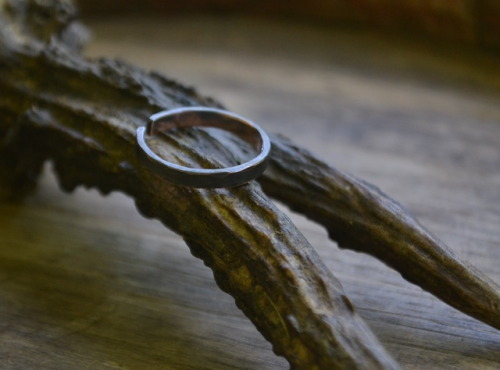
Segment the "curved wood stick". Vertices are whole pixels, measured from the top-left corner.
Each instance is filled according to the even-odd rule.
[[[274,138],[271,165],[262,180],[265,191],[273,197],[280,200],[296,211],[323,225],[327,230],[331,239],[335,241],[342,247],[369,254],[379,259],[400,273],[402,277],[434,295],[451,306],[500,330],[500,287],[470,264],[460,259],[453,251],[437,238],[432,235],[399,204],[372,185],[334,169],[307,151],[282,138]],[[302,169],[308,173],[298,177],[297,169]],[[301,195],[308,194],[307,198]]]
[[[137,207],[145,216],[158,218],[168,227],[183,237],[194,255],[202,259],[213,271],[217,285],[234,297],[237,305],[272,344],[275,352],[286,357],[293,368],[306,369],[342,368],[357,369],[395,369],[399,368],[355,311],[340,284],[323,264],[314,250],[292,223],[267,197],[256,182],[239,187],[226,189],[195,189],[173,185],[140,164],[135,153],[135,129],[146,122],[148,116],[156,111],[181,105],[210,105],[215,103],[156,74],[148,74],[137,68],[113,61],[88,61],[65,46],[64,40],[74,40],[73,29],[69,20],[67,25],[53,35],[49,44],[25,34],[12,34],[24,26],[5,28],[1,44],[0,85],[1,140],[0,151],[3,196],[14,193],[32,183],[45,160],[52,160],[62,189],[69,191],[80,185],[99,188],[103,193],[120,190],[134,197]],[[185,164],[199,166],[238,163],[229,151],[221,151],[220,140],[226,145],[243,144],[239,139],[199,131],[152,139],[149,144],[161,155],[170,160],[180,160]],[[61,2],[54,2],[50,10],[40,14],[54,14],[64,18],[64,9],[57,8]],[[16,22],[16,16],[29,23],[30,14],[8,13],[7,21]],[[31,11],[42,3],[33,1]]]

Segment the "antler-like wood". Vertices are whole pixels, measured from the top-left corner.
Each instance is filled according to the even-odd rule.
[[[237,304],[273,346],[276,353],[285,356],[294,368],[398,368],[353,309],[340,284],[322,263],[313,249],[287,217],[278,210],[255,182],[238,188],[203,190],[175,186],[140,166],[135,156],[135,130],[153,112],[178,106],[220,104],[155,73],[148,73],[124,63],[110,60],[86,60],[78,52],[84,41],[84,30],[75,19],[73,6],[67,2],[2,2],[0,39],[0,194],[5,198],[21,196],[34,185],[44,160],[52,159],[62,188],[69,191],[80,185],[97,188],[105,193],[118,189],[134,197],[138,208],[145,216],[159,218],[165,225],[183,236],[194,255],[201,258],[212,270],[219,286],[234,297]],[[459,261],[448,248],[431,236],[396,203],[371,186],[332,169],[309,153],[280,137],[274,137],[271,166],[261,181],[265,191],[325,226],[334,240],[342,246],[372,254],[396,269],[405,277],[457,308],[495,327],[500,329],[500,294],[497,286],[471,267]],[[223,133],[197,130],[177,133],[149,142],[159,154],[170,160],[178,160],[197,166],[235,164],[248,150],[244,143]]]

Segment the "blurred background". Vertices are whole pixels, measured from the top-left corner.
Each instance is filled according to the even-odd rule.
[[[444,40],[495,49],[500,48],[500,3],[495,0],[429,0],[425,1],[411,0],[312,0],[307,2],[298,0],[193,0],[181,1],[147,0],[126,0],[118,2],[109,0],[80,0],[79,4],[86,14],[97,14],[152,13],[168,15],[187,13],[240,14],[249,14],[268,17],[292,18],[332,24],[383,30],[393,32],[417,35],[434,40]]]

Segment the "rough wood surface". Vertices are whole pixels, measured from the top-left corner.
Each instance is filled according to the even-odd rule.
[[[27,118],[30,118],[31,122],[36,122],[36,119],[39,119],[38,123],[42,123],[44,122],[43,117],[44,111],[39,109],[37,110],[33,110],[29,112],[30,116]],[[71,188],[74,185],[71,180],[72,180],[69,175],[65,183],[63,179],[63,181],[67,186]],[[69,169],[65,168],[60,169],[60,173],[68,173],[72,172]],[[199,140],[195,137],[190,139],[192,140]],[[85,166],[85,163],[80,163],[79,165]],[[39,140],[43,139],[41,137],[37,137],[38,141]],[[55,163],[61,163],[65,161],[61,160],[59,160],[61,161]],[[210,74],[207,74],[207,78],[210,78]],[[489,355],[488,359],[494,358]],[[96,144],[94,143],[89,143],[89,145]],[[54,148],[49,149],[54,151]],[[282,144],[284,145],[287,143],[285,142]],[[119,64],[112,66],[115,67]],[[106,66],[105,62],[103,65]],[[175,56],[174,54],[174,58],[175,60]],[[30,158],[29,155],[28,158]],[[299,121],[294,121],[297,122]],[[186,140],[188,139],[183,139]],[[164,153],[167,154],[169,153]]]
[[[5,96],[0,103],[4,119],[3,128],[4,132],[0,158],[4,167],[1,190],[4,196],[19,194],[18,184],[32,184],[44,161],[52,160],[62,189],[70,191],[81,185],[98,188],[103,194],[117,189],[133,196],[137,207],[146,217],[155,217],[184,238],[194,255],[202,259],[213,271],[218,286],[233,296],[237,305],[271,343],[275,352],[286,357],[293,368],[367,368],[394,369],[399,368],[355,311],[340,284],[322,262],[316,252],[294,225],[264,194],[256,181],[243,186],[224,189],[199,189],[176,186],[143,166],[136,156],[135,131],[152,113],[181,105],[202,105],[212,103],[196,93],[157,74],[149,73],[123,63],[105,60],[95,62],[83,59],[76,51],[72,8],[59,2],[40,3],[27,1],[26,6],[5,4],[3,10],[4,21],[0,84]],[[232,151],[222,150],[220,142],[242,147],[241,140],[197,130],[158,137],[149,145],[170,161],[181,160],[185,165],[214,167],[237,164]],[[34,23],[35,28],[26,32]]]

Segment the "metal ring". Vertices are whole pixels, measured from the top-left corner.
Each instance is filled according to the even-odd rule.
[[[249,182],[262,174],[267,166],[271,146],[269,138],[265,132],[256,124],[236,114],[224,110],[204,107],[184,107],[160,112],[151,116],[146,127],[138,127],[136,134],[138,147],[137,154],[142,163],[171,182],[185,186],[205,188],[213,188],[237,186]],[[187,167],[164,160],[152,151],[145,141],[145,134],[154,135],[175,128],[183,128],[185,127],[214,127],[230,131],[252,145],[258,151],[258,155],[247,162],[236,166],[214,169],[203,169]]]

